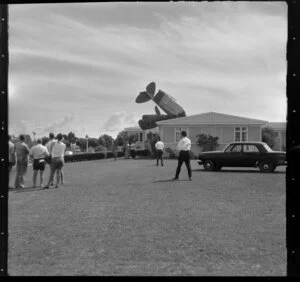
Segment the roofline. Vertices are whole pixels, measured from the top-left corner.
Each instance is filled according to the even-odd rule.
[[[199,116],[207,114],[215,114],[229,116],[238,118],[249,119],[250,121],[250,122],[239,122],[239,124],[244,124],[242,123],[249,124],[264,124],[268,123],[268,121],[255,119],[251,118],[232,115],[222,113],[212,112],[208,112],[200,114],[199,114],[183,117],[166,120],[156,122],[156,124],[160,125],[163,124],[169,124],[173,125],[178,124],[179,121],[182,121],[188,118],[198,117]],[[192,124],[210,124],[208,125],[215,124],[238,124],[236,123],[216,123],[208,122],[204,123],[192,122],[188,122],[187,120],[187,123]],[[170,122],[168,122],[172,120],[174,121]],[[252,123],[251,121],[252,120]]]

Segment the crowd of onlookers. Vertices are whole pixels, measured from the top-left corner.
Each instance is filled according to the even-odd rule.
[[[9,175],[10,175],[13,166],[16,166],[16,175],[14,183],[14,188],[18,189],[25,188],[24,177],[26,175],[29,162],[31,159],[34,173],[32,181],[33,183],[32,187],[36,188],[38,172],[40,176],[40,187],[46,189],[53,185],[54,176],[56,173],[56,179],[55,188],[59,188],[59,184],[64,184],[64,176],[63,172],[64,160],[64,156],[66,149],[66,145],[62,141],[62,134],[57,134],[56,139],[53,133],[49,133],[49,140],[44,146],[41,139],[36,139],[36,144],[29,149],[28,145],[25,142],[25,137],[22,133],[19,137],[19,141],[15,144],[11,142],[11,137],[9,136]],[[50,174],[47,182],[44,186],[44,173],[46,164],[48,164],[50,168]]]
[[[9,176],[11,172],[12,167],[16,165],[16,175],[14,185],[15,189],[25,188],[24,177],[26,175],[29,162],[31,158],[34,173],[33,174],[32,187],[36,189],[37,176],[39,172],[40,178],[40,187],[46,189],[53,185],[54,177],[56,173],[56,179],[55,188],[59,188],[59,184],[64,184],[64,175],[63,171],[64,161],[64,156],[66,152],[66,145],[62,141],[63,137],[61,133],[57,134],[56,139],[53,133],[49,133],[49,140],[44,146],[41,139],[36,139],[36,144],[29,149],[28,145],[25,142],[25,137],[22,133],[19,137],[19,141],[15,144],[11,142],[11,137],[9,136],[8,146],[9,144]],[[185,163],[188,171],[189,180],[192,180],[192,174],[190,160],[190,152],[191,142],[187,135],[186,131],[181,131],[181,138],[177,146],[177,149],[179,153],[178,158],[178,163],[174,180],[178,179],[183,162]],[[163,158],[164,144],[159,137],[155,145],[157,166],[161,163],[163,167]],[[135,142],[129,143],[131,144],[125,143],[124,150],[124,157],[128,158],[132,157],[133,159],[136,157],[135,146]],[[44,172],[46,164],[49,164],[50,168],[50,174],[46,185],[44,187]],[[117,153],[116,146],[113,146],[114,155],[116,160]]]

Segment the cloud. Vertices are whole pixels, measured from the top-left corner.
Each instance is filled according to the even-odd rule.
[[[138,120],[141,118],[135,113],[131,114],[123,111],[124,112],[119,112],[112,114],[104,124],[101,130],[109,132],[122,131],[125,127],[138,126]]]
[[[54,133],[62,130],[65,126],[70,124],[74,119],[74,116],[70,115],[65,115],[64,118],[58,121],[56,121],[48,125],[43,128],[43,131],[46,132],[51,133],[49,132],[54,132]]]

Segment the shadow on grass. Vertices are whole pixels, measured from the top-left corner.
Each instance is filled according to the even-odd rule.
[[[286,174],[286,172],[284,171],[275,171],[270,173],[262,172],[259,170],[235,170],[227,169],[229,170],[212,171],[206,171],[203,169],[192,169],[192,171],[202,171],[206,173],[251,173],[268,174]]]
[[[163,182],[174,182],[187,181],[191,181],[188,179],[180,179],[176,180],[172,179],[166,179],[162,180],[158,180],[152,182],[154,183]]]
[[[34,188],[30,187],[32,188],[23,188],[19,189],[13,188],[11,190],[11,188],[8,190],[16,193],[30,192],[35,191],[42,191],[52,189],[54,188],[50,188],[48,189],[37,187],[39,188]]]

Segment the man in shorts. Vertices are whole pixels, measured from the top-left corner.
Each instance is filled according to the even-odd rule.
[[[41,139],[37,139],[37,144],[30,149],[30,153],[29,154],[31,158],[32,156],[33,162],[33,171],[34,169],[33,178],[33,188],[36,188],[36,180],[38,172],[39,170],[40,172],[40,187],[43,188],[43,182],[45,166],[46,162],[45,159],[49,154],[48,150],[47,150],[46,146],[43,146],[42,143]]]

